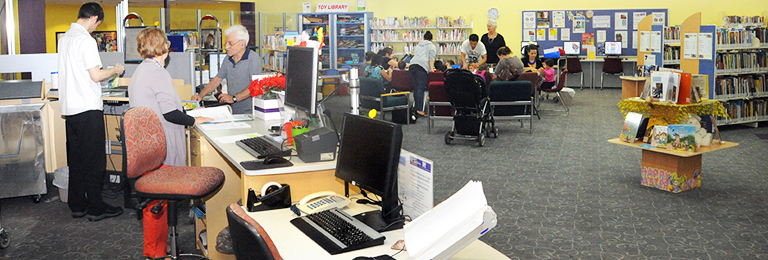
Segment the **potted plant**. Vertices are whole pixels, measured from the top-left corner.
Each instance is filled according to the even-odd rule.
[[[279,73],[273,75],[261,76],[251,81],[249,87],[249,91],[253,100],[253,117],[268,120],[280,120],[280,107],[282,102],[279,99],[277,91],[281,91],[285,89],[285,76]]]

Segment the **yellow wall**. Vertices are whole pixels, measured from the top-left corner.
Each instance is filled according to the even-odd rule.
[[[197,29],[196,12],[197,9],[201,9],[203,15],[212,14],[218,19],[223,31],[229,27],[230,21],[229,10],[235,11],[235,24],[240,24],[240,8],[239,3],[222,3],[220,4],[192,5],[180,5],[171,7],[171,29]],[[65,32],[69,27],[71,23],[76,21],[80,5],[46,4],[46,10],[45,14],[46,24],[46,47],[48,53],[56,53],[56,32]],[[129,12],[135,12],[141,16],[147,26],[153,25],[160,20],[159,7],[138,6],[134,7],[129,7]],[[116,31],[115,12],[115,6],[103,6],[105,14],[104,22],[95,30],[100,31]],[[211,28],[216,25],[212,23],[203,23],[203,28]],[[139,26],[138,22],[131,21],[131,26]]]
[[[409,0],[367,0],[367,11],[373,12],[375,17],[397,17],[401,20],[403,16],[427,16],[433,24],[437,16],[450,16],[455,19],[462,15],[466,20],[474,20],[473,32],[479,35],[486,33],[487,11],[494,6],[501,12],[498,21],[498,32],[502,34],[512,50],[519,50],[521,38],[521,11],[526,10],[566,10],[654,8],[669,8],[669,24],[673,25],[682,23],[689,16],[697,12],[702,12],[702,24],[722,24],[722,11],[729,15],[736,15],[763,16],[768,9],[768,0],[731,0],[727,1],[713,0],[696,1],[688,0],[681,1],[659,0],[624,1],[584,0],[579,1],[565,0],[502,1],[496,0],[451,0],[431,1]],[[344,1],[294,0],[275,2],[271,0],[256,0],[256,8],[257,12],[288,12],[293,13],[302,12],[301,2],[311,2],[313,12],[318,2],[350,2],[350,11],[356,10],[357,1],[348,0]]]

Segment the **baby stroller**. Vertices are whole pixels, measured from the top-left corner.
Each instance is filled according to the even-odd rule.
[[[485,137],[490,135],[488,131],[490,131],[489,124],[493,124],[493,119],[490,113],[486,84],[482,77],[464,69],[450,69],[445,72],[445,90],[451,104],[453,120],[452,130],[447,132],[445,136],[445,143],[448,144],[454,139],[476,140],[481,147],[484,145]]]

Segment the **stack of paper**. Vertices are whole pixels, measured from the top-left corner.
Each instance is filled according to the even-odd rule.
[[[208,117],[214,119],[213,123],[224,122],[231,122],[237,120],[233,117],[230,106],[217,106],[215,107],[204,108],[187,111],[187,115],[195,117]]]
[[[438,255],[447,258],[451,255],[441,254],[445,251],[453,251],[458,252],[458,248],[451,248],[458,246],[462,248],[468,244],[458,243],[471,235],[470,242],[486,232],[486,228],[479,232],[473,232],[487,221],[493,222],[483,226],[494,227],[496,223],[495,215],[487,204],[487,201],[482,188],[482,183],[478,181],[470,181],[463,188],[446,200],[429,211],[407,224],[404,228],[404,236],[406,247],[411,259],[415,260],[426,259],[439,259]],[[489,211],[493,216],[492,221],[487,218]]]

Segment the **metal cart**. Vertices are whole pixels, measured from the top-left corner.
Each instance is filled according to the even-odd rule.
[[[43,131],[41,116],[41,109],[44,105],[43,103],[29,104],[30,98],[40,98],[40,90],[41,82],[11,80],[0,83],[0,99],[22,99],[22,104],[0,106],[0,199],[24,196],[32,196],[34,202],[40,202],[42,195],[47,192],[46,183],[44,152]],[[6,248],[10,242],[10,236],[0,223],[0,248]]]

